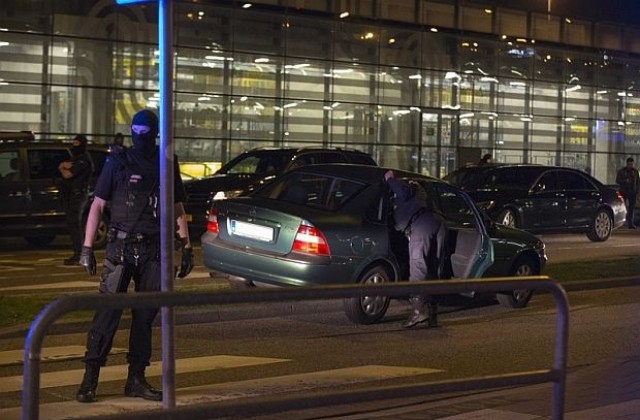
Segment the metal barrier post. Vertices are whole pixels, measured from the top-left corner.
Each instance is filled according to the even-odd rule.
[[[240,411],[245,415],[250,415],[251,409],[258,410],[253,415],[295,407],[299,404],[308,408],[331,402],[337,404],[358,401],[369,401],[398,396],[409,396],[422,395],[427,392],[448,392],[495,387],[553,382],[552,415],[553,420],[562,420],[565,396],[568,331],[568,303],[565,291],[558,283],[545,276],[536,276],[519,279],[509,278],[408,282],[380,285],[355,285],[297,288],[265,289],[252,291],[236,291],[197,293],[166,292],[110,295],[77,295],[64,297],[52,302],[41,311],[33,322],[25,340],[24,357],[24,377],[22,407],[22,420],[38,420],[38,413],[41,350],[44,336],[49,326],[61,316],[71,311],[103,309],[148,308],[238,303],[295,301],[360,297],[368,295],[403,297],[418,294],[438,295],[473,291],[478,292],[496,292],[520,289],[544,290],[552,293],[558,310],[553,370],[506,374],[496,376],[418,385],[413,384],[388,388],[381,392],[381,388],[328,395],[321,399],[317,397],[289,397],[284,401],[269,401],[258,404],[243,401],[241,406],[232,402],[224,403],[213,411],[207,411],[201,407],[167,408],[129,415],[119,413],[118,418],[142,419],[181,413],[183,417],[190,420],[212,418],[211,413],[233,415]],[[163,391],[169,393],[168,400],[175,399],[175,387]]]

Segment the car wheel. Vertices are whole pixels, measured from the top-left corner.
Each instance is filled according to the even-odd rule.
[[[351,321],[357,324],[369,325],[380,321],[384,316],[388,308],[390,302],[390,298],[385,296],[364,296],[357,298],[352,298],[344,299],[344,309],[347,316]],[[388,270],[380,265],[371,268],[361,275],[358,281],[359,284],[383,284],[391,281]]]
[[[495,295],[499,303],[503,306],[509,308],[525,308],[533,295],[533,290],[521,289],[517,289]],[[514,276],[518,277],[523,276],[533,276],[539,274],[539,266],[530,256],[522,256],[517,258],[510,272],[510,276]]]
[[[49,245],[55,239],[55,235],[45,235],[41,236],[25,236],[24,238],[28,244],[29,244],[36,247],[43,247]]]
[[[516,228],[517,226],[516,219],[516,215],[514,211],[510,209],[504,209],[499,215],[496,221],[496,222],[512,228]]]
[[[594,219],[590,230],[587,234],[587,236],[591,241],[598,242],[602,242],[607,240],[610,236],[612,232],[613,228],[613,223],[612,218],[608,211],[604,209],[599,209]]]

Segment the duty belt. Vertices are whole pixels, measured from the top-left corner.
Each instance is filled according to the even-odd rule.
[[[132,233],[116,229],[110,229],[108,233],[108,239],[111,241],[118,240],[122,241],[127,244],[132,243],[148,243],[152,242],[158,238],[140,233]]]
[[[413,223],[423,214],[428,210],[424,207],[422,207],[416,211],[412,216],[410,219],[409,223],[407,225],[403,230],[403,232],[407,238],[409,238],[411,234],[411,228]]]

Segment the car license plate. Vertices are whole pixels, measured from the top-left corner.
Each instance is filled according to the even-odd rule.
[[[271,242],[273,239],[273,228],[245,222],[235,220],[231,219],[230,222],[230,231],[232,235],[240,236],[257,240],[265,242]]]

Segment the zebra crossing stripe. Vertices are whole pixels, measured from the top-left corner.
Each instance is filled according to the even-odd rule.
[[[65,360],[79,359],[83,357],[85,352],[85,346],[59,346],[57,347],[43,347],[41,354],[41,359],[43,362]],[[0,352],[0,366],[18,365],[23,364],[24,350],[9,350]],[[126,348],[112,348],[110,353],[111,355],[116,354],[126,353]]]
[[[180,359],[176,359],[176,373],[178,374],[228,368],[251,366],[290,361],[286,359],[222,355]],[[42,373],[40,377],[40,389],[67,386],[76,386],[81,382],[85,369],[72,370]],[[128,372],[128,365],[104,366],[100,372],[100,382],[120,380],[126,379]],[[22,391],[23,375],[10,377],[3,377],[0,383],[0,392]],[[162,372],[161,362],[157,361],[147,367],[145,373],[147,377],[161,376]]]
[[[437,369],[399,366],[367,365],[361,366],[248,380],[183,388],[177,389],[176,403],[180,406],[198,404],[215,401],[312,390],[410,376],[436,373],[442,371]],[[129,398],[118,397],[114,398],[103,398],[92,404],[80,404],[74,401],[43,404],[40,407],[41,418],[48,420],[68,419],[70,411],[77,417],[86,417],[100,415],[115,415],[125,412],[131,412],[159,408],[161,403]],[[19,420],[21,412],[19,407],[0,409],[0,417],[4,420]],[[221,356],[217,363],[222,364],[225,357],[228,363],[234,360],[234,356]],[[237,363],[244,361],[248,366],[251,359],[263,359],[235,357]],[[265,359],[275,361],[285,361],[285,359]],[[176,360],[177,366],[181,359]],[[211,365],[207,369],[214,369]]]
[[[91,287],[97,289],[99,283],[96,279],[96,281],[76,281],[44,284],[26,285],[7,287],[0,288],[0,292],[7,291],[17,291],[22,290],[26,291],[31,290],[56,289],[78,288],[82,288]]]

